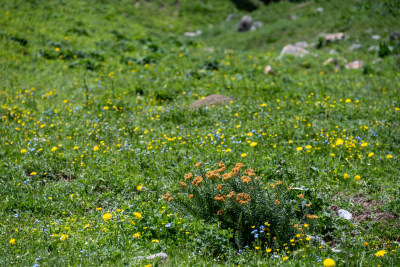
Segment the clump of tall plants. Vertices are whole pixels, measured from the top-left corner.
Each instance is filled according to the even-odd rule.
[[[219,162],[214,169],[207,168],[205,164],[197,163],[193,171],[184,175],[184,178],[174,192],[164,194],[162,198],[178,211],[209,222],[220,222],[221,227],[233,229],[235,244],[240,248],[256,241],[256,244],[262,244],[268,247],[279,247],[288,242],[294,237],[304,236],[304,228],[310,227],[318,216],[309,214],[312,205],[305,199],[303,194],[286,185],[283,181],[279,180],[268,181],[264,178],[258,177],[253,169],[244,167],[243,163],[238,163],[229,171],[223,162]]]

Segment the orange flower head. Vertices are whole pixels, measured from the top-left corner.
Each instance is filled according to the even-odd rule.
[[[191,173],[189,173],[185,175],[185,181],[186,181],[192,178],[193,176],[193,174]]]
[[[224,173],[222,176],[222,181],[224,181],[228,180],[232,177],[232,173]]]
[[[222,185],[220,184],[218,184],[217,187],[218,190],[221,190],[222,189]]]
[[[187,188],[187,184],[184,182],[180,182],[180,185],[185,188],[186,186]]]
[[[250,195],[246,193],[238,193],[236,197],[235,201],[241,204],[246,204],[250,202]]]
[[[221,209],[222,210],[218,210],[217,215],[223,215],[223,210]]]
[[[192,182],[192,184],[198,187],[203,180],[204,179],[200,176],[197,176]]]
[[[251,180],[251,178],[247,176],[242,176],[241,179],[244,183],[249,183]]]
[[[193,166],[197,167],[200,167],[202,164],[202,162],[198,162],[200,163],[197,163]]]
[[[220,194],[219,194],[213,198],[218,201],[225,202],[225,196],[224,196]]]

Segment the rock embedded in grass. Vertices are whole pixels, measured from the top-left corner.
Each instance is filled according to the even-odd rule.
[[[217,94],[213,94],[196,101],[190,105],[190,109],[195,109],[201,107],[227,102],[231,100],[231,97],[226,96]]]
[[[285,55],[292,55],[296,57],[301,57],[309,53],[307,50],[302,47],[294,45],[288,44],[282,50],[280,54],[280,57],[282,57]]]

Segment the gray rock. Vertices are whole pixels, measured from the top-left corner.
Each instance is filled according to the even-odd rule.
[[[317,9],[316,7],[316,12],[323,12],[324,9],[322,7],[318,7]]]
[[[322,246],[324,246],[326,244],[324,240],[320,237],[316,236],[307,235],[307,237],[308,237],[313,241],[317,242]]]
[[[347,220],[352,220],[352,216],[353,217],[351,213],[348,211],[343,209],[339,209],[337,212],[338,216],[343,218]]]
[[[194,32],[186,32],[185,31],[184,36],[189,37],[196,37],[202,34],[202,31],[200,30],[198,30]]]
[[[274,72],[273,68],[269,65],[267,66],[266,66],[263,72],[265,74],[273,74]]]
[[[250,31],[258,30],[256,29],[258,29],[262,27],[263,25],[263,23],[259,21],[255,21],[251,24]]]
[[[325,41],[326,43],[342,40],[344,40],[346,36],[341,32],[339,32],[337,33],[326,34],[325,37]]]
[[[247,16],[243,16],[241,20],[239,22],[237,27],[237,31],[240,32],[245,32],[250,30],[253,20],[251,16],[245,15]]]
[[[381,38],[380,35],[373,35],[371,38],[374,40],[379,40]]]
[[[360,44],[352,44],[348,49],[348,51],[353,51],[361,48],[363,46]]]
[[[232,13],[228,15],[226,19],[227,22],[231,21],[234,17],[235,19],[236,14]]]
[[[346,69],[358,69],[362,68],[363,64],[364,65],[363,61],[357,60],[358,61],[353,61],[348,63],[345,65]]]
[[[155,253],[157,254],[153,254],[149,256],[139,256],[132,259],[135,261],[140,261],[146,259],[150,260],[154,260],[154,259],[158,258],[162,261],[160,262],[164,262],[168,259],[168,255],[165,253]]]
[[[400,38],[400,32],[395,31],[391,33],[389,37],[390,40],[395,40]]]
[[[296,41],[295,46],[299,47],[306,48],[310,46],[307,42],[303,41],[299,41],[301,42],[297,42]]]
[[[282,50],[280,54],[280,57],[282,57],[285,55],[292,55],[296,57],[301,57],[309,53],[306,49],[294,45],[288,44]]]

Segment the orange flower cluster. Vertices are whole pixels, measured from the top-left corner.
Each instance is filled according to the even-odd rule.
[[[193,198],[194,196],[195,195],[191,194],[190,193],[189,198]]]
[[[185,188],[186,186],[187,188],[187,184],[184,182],[180,182],[180,185]]]
[[[225,202],[225,197],[226,196],[219,194],[213,198],[218,201]]]
[[[229,191],[231,192],[227,195],[226,196],[226,197],[231,198],[233,198],[235,196],[235,192],[233,191]]]
[[[192,173],[189,173],[185,174],[185,181],[186,181],[192,178],[193,176],[193,174]]]
[[[202,164],[202,162],[198,162],[200,163],[197,163],[193,166],[197,167],[200,167]]]
[[[203,180],[204,179],[200,176],[197,176],[192,182],[192,184],[198,187]]]
[[[217,187],[218,190],[221,190],[222,189],[222,185],[220,184],[218,184]]]
[[[308,214],[306,217],[310,219],[318,219],[318,217],[319,216],[315,215]]]
[[[173,199],[170,195],[169,193],[165,193],[162,197],[163,199],[168,201],[169,202]]]
[[[220,169],[218,169],[215,171],[219,173],[225,171],[226,170],[225,165],[221,160],[219,164],[218,162],[217,164],[219,168]]]
[[[242,176],[241,179],[244,183],[249,183],[251,180],[251,178],[247,176]]]
[[[235,201],[241,204],[246,204],[250,202],[250,195],[246,193],[238,193],[236,197]]]
[[[233,177],[232,173],[224,173],[222,176],[222,181],[224,181],[228,180]]]
[[[238,175],[238,174],[240,170],[243,166],[243,164],[241,163],[237,163],[234,168],[233,167],[231,174],[232,172],[233,176]]]
[[[206,177],[212,180],[218,179],[220,176],[220,174],[218,172],[214,171],[209,171],[208,173],[207,171]]]
[[[217,215],[223,215],[223,210],[222,209],[217,211]]]
[[[276,181],[276,185],[278,185],[282,184],[282,181]]]
[[[280,203],[280,202],[277,198],[274,203],[275,205],[279,205]]]
[[[254,170],[250,168],[251,169],[246,169],[244,173],[244,175],[251,176],[249,177],[254,176],[255,176]]]

